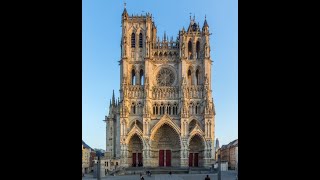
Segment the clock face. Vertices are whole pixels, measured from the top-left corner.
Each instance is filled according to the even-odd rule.
[[[175,79],[174,73],[168,68],[162,68],[158,73],[156,77],[157,82],[159,86],[168,86],[172,85]]]

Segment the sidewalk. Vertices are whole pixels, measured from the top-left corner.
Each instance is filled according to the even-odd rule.
[[[156,174],[149,177],[147,175],[143,175],[144,179],[147,180],[204,180],[206,176],[206,174],[172,174],[171,176],[167,174]],[[115,176],[111,176],[101,177],[101,180],[140,180],[140,176],[138,174],[136,175],[129,175]],[[223,171],[221,174],[223,180],[236,180],[237,171]],[[97,180],[97,178],[93,178],[93,174],[85,174],[85,177],[81,178],[84,180]],[[211,179],[212,180],[217,180],[217,174],[209,174],[209,176]]]

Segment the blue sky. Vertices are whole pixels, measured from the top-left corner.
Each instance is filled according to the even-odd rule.
[[[165,30],[170,39],[172,35],[176,39],[178,32],[183,27],[187,28],[190,21],[190,13],[195,16],[196,21],[202,28],[205,14],[212,34],[210,37],[211,43],[211,57],[213,61],[212,70],[212,91],[216,109],[216,113],[215,136],[220,140],[220,146],[238,138],[238,0],[134,0],[126,0],[128,14],[144,14],[148,11],[153,15],[157,29],[158,36],[162,37]],[[105,149],[106,145],[106,127],[103,121],[104,117],[108,111],[109,102],[112,96],[112,90],[115,89],[115,96],[119,98],[120,76],[120,69],[118,62],[120,59],[121,17],[124,7],[124,0],[83,0],[82,11],[82,138],[90,147]]]

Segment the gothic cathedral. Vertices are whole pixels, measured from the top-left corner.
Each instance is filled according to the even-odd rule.
[[[165,32],[161,41],[157,35],[157,29],[150,13],[144,15],[128,15],[126,8],[123,9],[122,20],[121,57],[119,62],[120,68],[120,98],[115,101],[114,93],[109,109],[109,115],[105,117],[106,127],[106,158],[117,161],[121,167],[141,166],[146,167],[210,167],[214,161],[215,110],[212,96],[211,83],[211,68],[212,62],[210,58],[209,27],[205,18],[202,29],[190,16],[189,28],[180,30],[176,40],[166,37]]]

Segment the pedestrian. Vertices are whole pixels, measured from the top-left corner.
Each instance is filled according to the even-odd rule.
[[[172,175],[172,172],[170,170],[169,175]]]
[[[143,178],[141,171],[140,173],[140,180],[144,180],[144,176]]]
[[[206,180],[210,180],[210,177],[207,175],[205,179]]]

